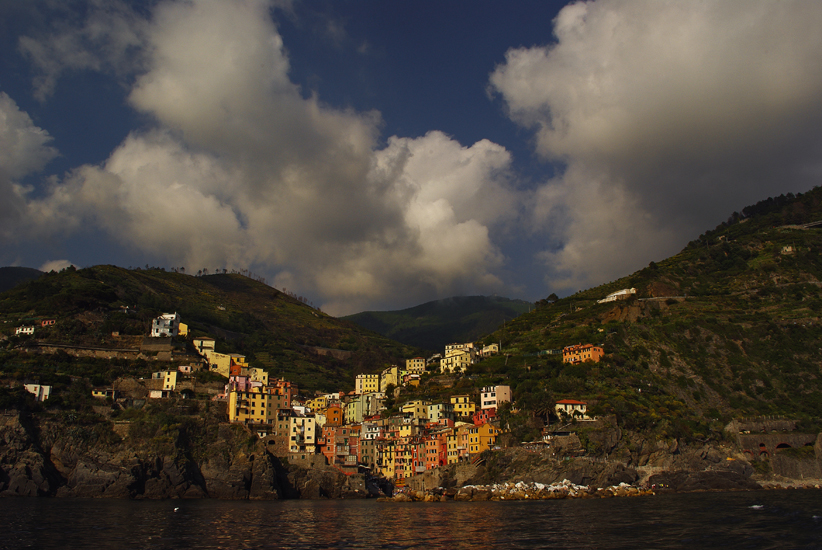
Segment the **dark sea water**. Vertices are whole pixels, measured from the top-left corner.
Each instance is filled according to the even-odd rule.
[[[0,548],[64,549],[69,548],[110,549],[245,548],[472,548],[567,548],[571,549],[700,548],[754,549],[775,548],[822,548],[822,491],[816,490],[665,495],[601,500],[566,500],[511,502],[386,503],[373,500],[337,501],[156,501],[29,499],[0,499]]]

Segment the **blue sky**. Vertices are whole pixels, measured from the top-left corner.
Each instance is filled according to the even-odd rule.
[[[679,251],[686,243],[741,208],[768,196],[811,189],[822,175],[822,3],[724,1],[692,3],[654,1],[540,2],[432,2],[209,0],[140,2],[0,0],[0,264],[42,268],[109,263],[125,266],[250,269],[278,287],[302,294],[332,314],[399,308],[453,295],[496,294],[533,300],[607,282]]]

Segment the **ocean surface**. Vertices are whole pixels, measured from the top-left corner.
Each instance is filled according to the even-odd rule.
[[[589,549],[686,548],[765,549],[822,548],[822,489],[723,493],[699,493],[599,500],[568,500],[501,502],[394,503],[369,500],[236,502],[207,500],[185,501],[147,501],[14,498],[0,499],[0,549],[32,548],[43,549],[89,548],[93,550],[207,548],[245,549],[264,548],[377,548],[396,549],[419,548],[536,548]]]

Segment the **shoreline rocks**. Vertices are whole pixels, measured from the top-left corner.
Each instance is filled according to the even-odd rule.
[[[392,497],[379,498],[378,501],[387,502],[443,502],[452,501],[473,502],[496,501],[539,500],[587,498],[603,498],[645,496],[656,494],[651,490],[623,483],[605,488],[595,488],[584,485],[577,485],[567,479],[557,483],[547,484],[532,482],[503,483],[490,485],[469,485],[458,488],[439,488],[429,491],[416,491],[410,490],[399,492]]]

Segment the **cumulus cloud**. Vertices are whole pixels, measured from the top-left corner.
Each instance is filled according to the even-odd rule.
[[[817,184],[822,148],[822,36],[817,30],[822,22],[822,6],[812,2],[771,2],[723,1],[698,3],[602,0],[565,6],[554,21],[555,44],[510,50],[490,78],[490,90],[502,97],[512,120],[534,131],[536,152],[546,160],[565,163],[566,171],[538,190],[533,220],[536,228],[560,237],[561,245],[541,253],[556,286],[574,289],[608,280],[673,252],[741,207],[772,194],[805,190]]]
[[[392,137],[382,149],[378,143],[380,114],[332,108],[293,84],[289,78],[289,60],[271,15],[271,3],[259,0],[199,0],[158,4],[149,21],[137,23],[142,70],[136,75],[129,96],[130,104],[156,121],[154,129],[132,133],[101,166],[81,166],[52,185],[45,197],[28,203],[30,217],[37,227],[70,232],[88,225],[101,228],[114,238],[171,264],[189,268],[250,267],[276,274],[276,285],[316,297],[331,314],[342,314],[380,305],[412,305],[424,299],[460,292],[500,291],[501,281],[494,273],[503,260],[491,232],[510,221],[518,202],[511,184],[510,155],[503,147],[484,140],[467,147],[437,131],[415,139]]]
[[[46,262],[38,268],[41,271],[47,273],[53,271],[58,272],[69,267],[73,266],[74,264],[68,260],[63,259],[59,260],[54,260]]]
[[[57,151],[48,144],[53,140],[46,131],[34,125],[30,117],[19,109],[16,103],[6,94],[0,91],[0,195],[3,199],[0,203],[0,243],[12,239],[25,214],[27,189],[18,183],[20,178],[39,171],[52,159],[57,155]]]

